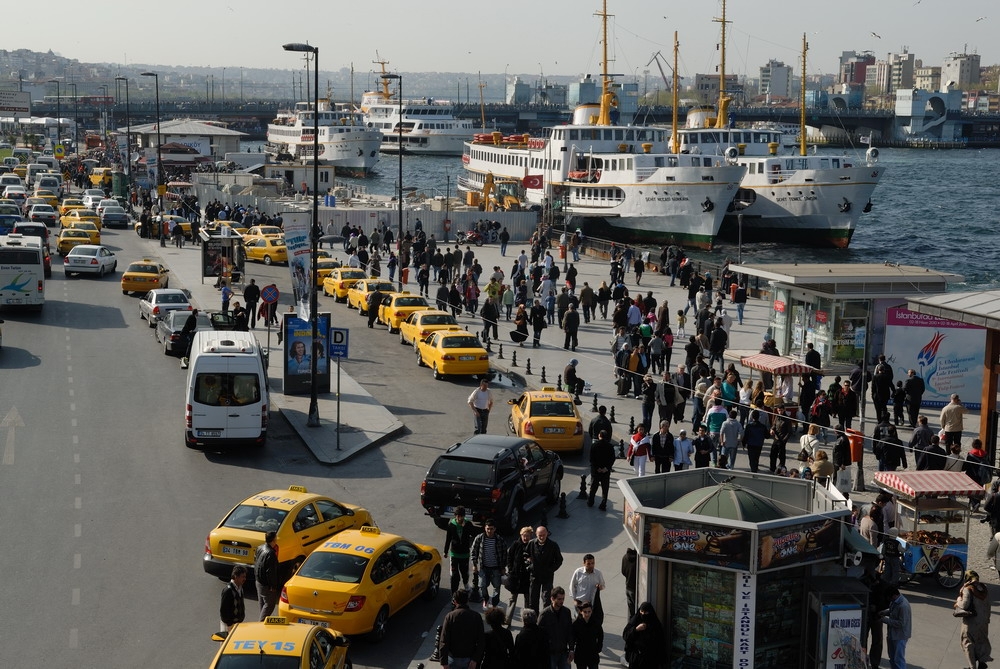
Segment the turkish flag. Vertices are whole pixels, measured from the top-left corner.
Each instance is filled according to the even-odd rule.
[[[544,180],[542,175],[529,175],[522,178],[522,185],[528,189],[539,189],[543,188]]]

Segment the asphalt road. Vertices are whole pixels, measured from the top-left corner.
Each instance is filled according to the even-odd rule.
[[[0,473],[4,494],[0,533],[6,540],[0,559],[8,603],[0,617],[5,667],[106,667],[205,666],[218,647],[208,639],[217,628],[220,581],[202,572],[201,557],[206,534],[236,502],[260,490],[297,484],[370,508],[382,529],[442,548],[444,537],[419,507],[419,485],[428,466],[442,449],[471,435],[471,415],[465,404],[473,381],[433,381],[429,371],[415,366],[412,351],[382,329],[352,337],[351,358],[343,367],[404,421],[407,433],[336,468],[318,464],[279,417],[273,420],[268,445],[260,452],[224,455],[204,454],[183,447],[183,373],[176,358],[164,356],[146,323],[138,318],[138,297],[120,294],[120,272],[132,259],[165,251],[128,231],[105,231],[103,242],[119,254],[119,273],[103,278],[65,278],[57,256],[42,314],[4,311],[4,348],[0,354],[0,439],[5,444]],[[444,593],[432,604],[416,602],[392,619],[387,639],[378,646],[356,639],[350,652],[356,667],[404,667],[448,598]],[[321,298],[337,325],[363,326],[360,316],[328,298]],[[503,431],[512,391],[497,390],[491,433]],[[288,286],[287,268],[252,265],[250,276]],[[567,477],[577,473],[578,456],[567,459]],[[256,602],[247,600],[248,614],[257,611]],[[170,287],[183,287],[181,277],[174,277]]]

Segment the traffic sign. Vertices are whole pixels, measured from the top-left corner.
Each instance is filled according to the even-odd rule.
[[[330,328],[330,347],[329,354],[331,358],[348,358],[349,338],[349,329],[345,328]]]
[[[273,283],[262,288],[260,293],[261,299],[264,303],[271,304],[277,302],[279,298],[279,291]]]
[[[53,154],[56,159],[63,159],[65,156],[65,150],[63,144],[56,144],[53,150]]]

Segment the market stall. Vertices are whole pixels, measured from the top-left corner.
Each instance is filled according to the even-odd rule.
[[[792,378],[797,376],[819,374],[820,370],[806,364],[783,357],[760,353],[741,357],[740,362],[742,366],[774,376],[773,389],[765,390],[765,406],[776,408],[780,406],[788,407],[785,412],[791,417],[795,417],[796,406],[792,399],[792,394],[796,385]]]
[[[969,505],[958,498],[980,498],[984,496],[984,488],[962,472],[932,470],[908,472],[876,472],[875,477],[876,486],[896,496],[898,540],[903,551],[904,578],[911,580],[918,576],[934,575],[940,586],[948,588],[957,587],[962,581],[968,558],[968,541],[970,518]]]

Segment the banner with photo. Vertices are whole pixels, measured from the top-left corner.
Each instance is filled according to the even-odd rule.
[[[283,227],[293,294],[299,318],[306,321],[310,320],[310,290],[315,290],[311,280],[311,243],[310,232],[312,217],[310,212],[287,212],[281,212],[283,220]]]
[[[330,370],[328,357],[330,313],[318,313],[317,338],[313,342],[312,331],[312,321],[298,318],[295,314],[285,313],[283,316],[284,346],[283,366],[284,394],[305,394],[311,391],[312,356],[317,356],[317,385],[319,393],[328,393],[330,388]]]
[[[926,407],[941,407],[949,403],[952,394],[958,394],[966,408],[980,410],[983,379],[983,356],[986,334],[985,328],[916,312],[903,308],[889,308],[887,312],[885,346],[895,379],[906,381],[908,369],[913,369],[924,381],[926,389],[921,404]]]
[[[750,530],[716,527],[702,523],[693,523],[671,518],[647,516],[644,523],[644,534],[641,553],[646,557],[664,558],[708,565],[724,568],[745,571],[750,568],[752,534]]]

